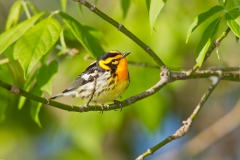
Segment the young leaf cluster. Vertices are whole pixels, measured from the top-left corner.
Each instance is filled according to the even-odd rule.
[[[214,6],[212,7],[207,11],[198,15],[194,20],[190,26],[187,33],[186,43],[189,40],[191,33],[197,29],[201,24],[206,23],[207,20],[212,19],[213,19],[210,23],[206,28],[203,33],[197,48],[196,51],[196,60],[198,67],[201,67],[205,59],[206,54],[210,47],[214,42],[214,38],[217,32],[220,22],[227,24],[227,25],[235,35],[237,39],[240,37],[240,1],[238,0],[229,0],[223,1],[225,0],[219,0],[219,5]]]

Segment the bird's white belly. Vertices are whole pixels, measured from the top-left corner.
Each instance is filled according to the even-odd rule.
[[[114,82],[115,84],[110,85],[110,88],[109,85],[110,81],[103,77],[110,77],[108,76],[103,76],[99,75],[96,82],[95,87],[94,85],[94,81],[92,82],[87,83],[84,85],[78,88],[76,92],[76,97],[79,97],[84,100],[88,101],[91,97],[91,96],[94,92],[94,94],[91,100],[91,101],[96,102],[103,103],[101,104],[108,102],[113,101],[119,97],[121,96],[128,86],[129,82],[130,81],[124,81]],[[109,72],[108,74],[110,74]]]

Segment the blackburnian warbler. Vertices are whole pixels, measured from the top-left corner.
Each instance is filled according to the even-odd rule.
[[[131,52],[122,53],[116,50],[112,50],[104,54],[98,59],[87,67],[87,69],[77,77],[71,85],[61,93],[57,94],[49,99],[53,99],[61,97],[66,96],[78,97],[86,101],[88,106],[88,102],[93,102],[103,104],[107,102],[114,101],[123,94],[126,89],[128,88],[130,80],[129,78],[128,65],[126,57]]]

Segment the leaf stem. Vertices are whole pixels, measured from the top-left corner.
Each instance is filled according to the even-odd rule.
[[[209,56],[210,58],[211,53],[213,52],[215,48],[219,46],[221,42],[227,35],[231,30],[229,27],[226,29],[227,30],[223,32],[210,47],[207,52],[205,56],[204,61],[206,61]],[[196,71],[199,67],[198,64],[195,64],[191,70],[189,70],[187,74],[189,75]]]
[[[28,9],[26,2],[23,0],[21,1],[26,15],[29,20],[31,17],[31,15]]]

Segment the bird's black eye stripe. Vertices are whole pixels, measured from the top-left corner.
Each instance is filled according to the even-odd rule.
[[[116,62],[120,60],[120,58],[116,59],[114,59],[109,63],[113,63]]]

